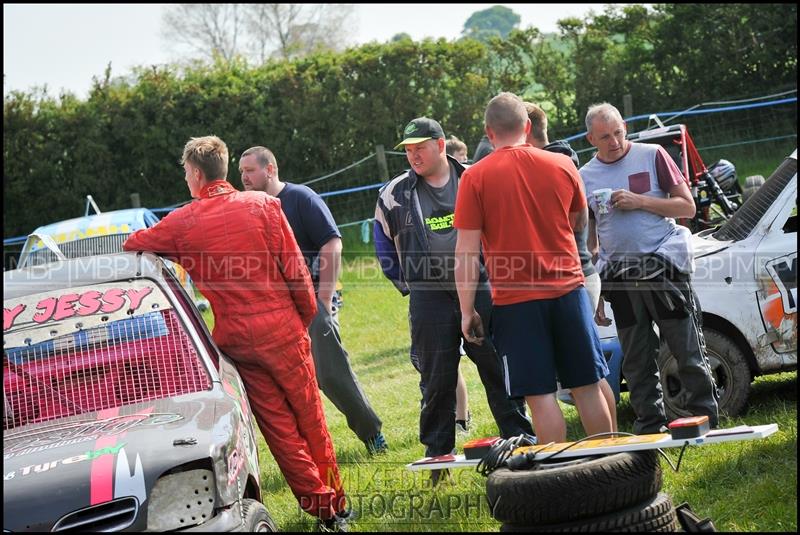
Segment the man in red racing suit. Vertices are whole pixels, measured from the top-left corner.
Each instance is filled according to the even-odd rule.
[[[215,319],[213,339],[234,362],[244,382],[253,413],[271,451],[302,509],[328,523],[343,515],[335,514],[345,509],[345,496],[317,385],[307,329],[316,313],[316,299],[306,264],[278,200],[262,192],[239,192],[227,181],[228,159],[227,147],[218,137],[191,138],[186,145],[183,156],[187,184],[195,201],[170,213],[153,227],[133,233],[124,244],[125,251],[152,251],[176,260],[185,268],[212,306]]]

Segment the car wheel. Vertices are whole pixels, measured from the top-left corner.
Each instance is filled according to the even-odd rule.
[[[720,413],[730,417],[738,415],[744,410],[749,394],[751,375],[745,356],[742,351],[730,337],[706,327],[703,331],[706,343],[707,354],[719,395],[718,405]],[[665,409],[669,420],[693,415],[683,407],[683,401],[685,395],[684,387],[678,373],[677,361],[665,343],[661,346],[658,365],[660,370]]]
[[[626,452],[596,457],[585,457],[557,463],[538,463],[533,469],[513,471],[507,468],[498,469],[491,473],[487,480],[487,496],[492,516],[499,521],[522,525],[554,524],[598,516],[629,507],[655,496],[662,486],[662,474],[655,450],[654,451]]]
[[[265,506],[256,500],[250,499],[242,499],[243,532],[277,532],[277,529]]]
[[[678,531],[678,520],[671,498],[665,493],[658,493],[655,497],[626,509],[621,510],[605,515],[573,522],[557,524],[543,524],[531,526],[526,526],[508,523],[501,524],[500,532],[674,532]]]
[[[766,181],[762,175],[753,175],[746,177],[744,186],[742,194],[742,199],[743,203],[747,201],[764,183]]]

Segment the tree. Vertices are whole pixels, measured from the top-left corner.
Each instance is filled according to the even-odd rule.
[[[489,38],[493,37],[506,38],[520,23],[521,17],[508,7],[497,5],[481,11],[474,12],[467,20],[462,31],[462,36],[472,38],[486,42]]]
[[[270,50],[277,57],[288,59],[307,55],[320,50],[341,50],[346,43],[345,36],[354,30],[353,5],[329,4],[246,4],[247,19],[246,27],[251,41],[259,52],[258,59],[262,62],[268,58]]]
[[[410,34],[409,34],[405,32],[401,32],[394,35],[390,40],[390,42],[397,42],[403,40],[413,40]]]
[[[207,59],[212,60],[217,56],[229,62],[239,51],[239,36],[243,28],[242,4],[173,4],[164,11],[162,22],[162,38],[168,42],[186,45],[190,47],[191,51]]]
[[[353,19],[354,9],[352,5],[308,4],[176,4],[166,9],[162,23],[162,36],[167,42],[188,45],[192,53],[209,60],[221,59],[229,62],[237,55],[261,63],[272,57],[287,59],[305,56],[313,52],[325,49],[340,50],[346,43],[346,36],[351,34],[355,23]]]
[[[574,106],[578,117],[582,117],[590,104],[607,101],[621,108],[624,94],[631,94],[634,102],[652,108],[657,108],[665,104],[661,90],[664,74],[657,69],[654,62],[654,48],[659,45],[652,36],[662,17],[641,5],[612,6],[608,5],[602,13],[589,15],[583,22],[572,18],[558,21],[563,37],[572,43],[573,57],[571,64],[574,69]]]
[[[735,97],[769,93],[796,87],[797,73],[797,3],[777,4],[656,4],[656,10],[664,17],[655,34],[659,43],[654,59],[661,72],[669,72],[669,85],[663,88],[672,98],[690,104],[707,100],[710,93],[720,96]]]

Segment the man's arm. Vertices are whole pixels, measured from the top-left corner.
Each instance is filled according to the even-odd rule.
[[[278,258],[278,263],[294,303],[300,315],[305,329],[309,326],[317,312],[317,307],[314,289],[308,269],[288,221],[278,205],[277,210],[277,217],[280,223],[279,236],[279,243],[273,252]]]
[[[627,210],[633,210],[640,209],[666,217],[675,218],[690,218],[694,216],[696,211],[695,204],[688,187],[685,181],[670,187],[668,198],[662,199],[634,193],[626,190],[618,190],[613,192],[611,197],[612,209]]]
[[[469,230],[459,229],[457,235],[457,241],[455,249],[455,277],[462,318],[462,331],[468,342],[481,344],[484,336],[482,321],[474,307],[476,288],[479,275],[480,265],[479,261],[481,238],[481,230]]]
[[[569,213],[569,219],[573,232],[579,232],[583,230],[586,226],[588,221],[588,209],[585,205],[583,209],[578,211]]]
[[[333,237],[320,248],[319,255],[319,278],[318,297],[325,307],[329,314],[332,312],[332,300],[341,268],[341,262],[342,240],[338,237]]]
[[[596,263],[599,255],[599,242],[597,233],[596,222],[593,212],[589,212],[588,221],[588,229],[587,246],[588,250],[591,255],[592,263]]]
[[[656,198],[623,190],[614,191],[611,198],[612,208],[624,210],[642,209],[665,217],[678,218],[690,218],[695,215],[696,209],[694,201],[685,178],[675,163],[662,147],[658,147],[657,151],[654,157],[658,184],[661,190],[669,193],[669,197],[665,199]]]
[[[123,244],[123,251],[146,251],[160,254],[172,260],[177,260],[177,247],[175,243],[174,237],[177,231],[174,227],[175,217],[175,211],[166,216],[152,227],[136,231],[129,235]]]
[[[408,295],[410,291],[402,276],[399,258],[394,242],[390,237],[389,225],[379,200],[376,207],[373,234],[376,255],[378,259],[384,275],[391,281],[400,293],[404,296]]]

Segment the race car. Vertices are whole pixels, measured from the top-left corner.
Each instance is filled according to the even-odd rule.
[[[170,268],[158,256],[142,253],[117,253],[52,262],[4,272],[3,450],[4,456],[3,531],[276,531],[275,525],[261,499],[256,438],[244,385],[235,367],[215,345],[200,314]]]

